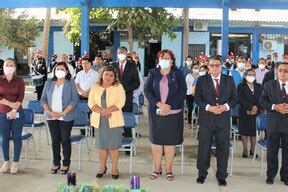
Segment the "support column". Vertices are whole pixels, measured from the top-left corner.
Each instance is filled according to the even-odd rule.
[[[254,29],[252,41],[252,54],[253,64],[257,64],[259,57],[259,32],[258,27],[255,27]]]
[[[223,59],[225,59],[229,51],[229,9],[226,3],[223,3],[222,11],[222,15],[221,32],[221,38],[222,42],[221,49],[222,47],[222,52],[221,54]]]
[[[89,53],[89,0],[81,0],[81,34],[81,56],[85,54],[85,52]]]
[[[49,39],[48,52],[48,58],[46,62],[47,67],[48,65],[51,61],[52,54],[54,54],[54,31],[55,31],[52,26],[50,29],[49,35]]]

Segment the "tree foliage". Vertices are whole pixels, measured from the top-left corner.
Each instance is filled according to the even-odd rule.
[[[139,47],[143,47],[148,39],[154,36],[159,36],[163,34],[167,34],[170,39],[174,39],[176,36],[173,30],[180,24],[180,20],[166,10],[162,8],[98,8],[90,9],[90,19],[89,17],[91,23],[106,23],[108,26],[107,30],[118,30],[125,31],[132,30],[132,33],[131,33],[138,42]],[[75,42],[79,42],[81,33],[81,10],[78,8],[61,9],[61,11],[71,16],[68,22],[67,21],[66,30],[68,39]],[[133,40],[133,36],[129,38]]]
[[[38,22],[35,18],[28,18],[28,14],[22,13],[16,18],[13,17],[14,13],[14,10],[10,9],[0,9],[0,44],[1,44],[9,48],[9,49],[14,48],[21,52],[26,53],[28,47],[34,46],[34,42],[36,37],[39,35]]]

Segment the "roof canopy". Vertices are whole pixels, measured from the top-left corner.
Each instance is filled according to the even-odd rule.
[[[10,0],[8,1],[0,1],[0,8],[30,8],[53,7],[59,8],[76,7],[81,7],[82,4],[87,4],[91,7],[161,7],[184,8],[222,8],[224,5],[232,9],[240,8],[255,9],[288,9],[288,0],[203,0],[199,1],[193,0],[140,0],[82,0],[20,0]]]

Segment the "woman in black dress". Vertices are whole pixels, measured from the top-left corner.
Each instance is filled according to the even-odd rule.
[[[261,85],[255,82],[256,74],[254,70],[252,69],[248,69],[244,74],[244,78],[242,83],[240,84],[239,85],[237,89],[239,102],[240,103],[239,114],[239,133],[240,133],[243,145],[243,151],[242,156],[243,158],[247,158],[249,154],[248,151],[248,139],[250,138],[251,145],[250,154],[251,155],[253,155],[254,147],[255,149],[256,137],[256,118],[260,111],[259,98],[261,94],[262,90]]]

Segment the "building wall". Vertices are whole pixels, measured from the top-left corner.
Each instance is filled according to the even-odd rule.
[[[14,58],[14,49],[9,49],[6,47],[2,45],[0,45],[0,59],[3,59],[4,60],[8,58]]]
[[[133,44],[133,48],[134,52],[135,52],[139,55],[139,59],[141,64],[141,73],[143,77],[144,75],[144,70],[145,58],[144,54],[145,56],[145,49],[141,48],[138,47],[138,42],[134,42]],[[124,46],[127,47],[128,50],[129,45],[128,47],[128,42],[120,42],[120,46]]]
[[[270,54],[271,55],[275,52],[279,53],[278,54],[279,60],[283,59],[282,58],[282,54],[284,53],[284,44],[277,44],[277,46],[276,50],[269,51],[263,50],[263,46],[261,42],[259,46],[260,47],[259,50],[259,58],[264,57],[262,58],[266,58],[266,56]]]
[[[210,47],[210,33],[208,32],[189,32],[189,44],[205,44],[205,54],[208,55],[209,55]]]
[[[168,35],[162,35],[162,41],[161,39],[162,46],[162,50],[165,49],[170,49],[174,53],[176,60],[176,66],[180,67],[181,66],[181,62],[183,62],[182,53],[182,32],[175,32],[176,36],[177,35],[175,39],[171,40],[169,39]]]
[[[58,55],[58,58],[62,53],[69,54],[73,54],[73,43],[69,40],[68,40],[63,31],[58,31],[60,32],[54,32],[54,53]]]

